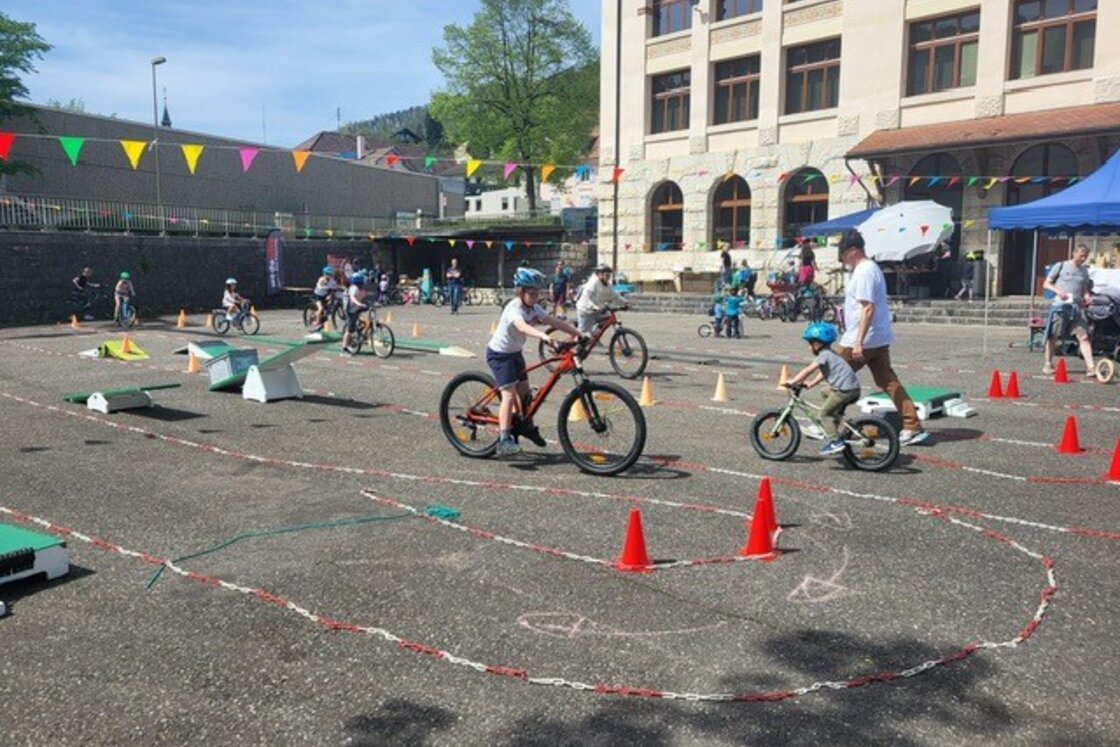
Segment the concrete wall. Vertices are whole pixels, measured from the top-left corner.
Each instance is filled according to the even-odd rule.
[[[432,176],[384,168],[328,157],[311,155],[301,173],[296,173],[291,151],[270,149],[261,145],[180,130],[159,128],[160,185],[163,205],[377,218],[390,217],[401,211],[414,214],[418,208],[428,215],[439,214],[439,180]],[[0,191],[56,197],[156,204],[155,155],[146,151],[137,170],[132,170],[118,139],[151,141],[153,134],[151,125],[35,106],[33,117],[7,120],[3,129],[18,133],[10,158],[31,164],[39,173],[4,177]],[[88,137],[77,166],[72,166],[55,137],[35,138],[29,135]],[[194,176],[190,175],[179,144],[206,145]],[[262,147],[249,172],[243,173],[238,147]]]

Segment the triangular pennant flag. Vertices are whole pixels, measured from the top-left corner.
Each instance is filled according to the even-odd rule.
[[[581,180],[585,180],[589,178],[590,172],[590,167],[586,165],[579,165],[575,170],[575,175],[577,179]]]
[[[523,243],[526,247],[527,248],[532,248],[533,244],[533,242],[531,241],[527,241]]]
[[[949,181],[947,185],[948,188],[952,188],[961,182],[961,177],[957,176],[953,176]]]
[[[506,162],[503,172],[503,179],[508,181],[510,177],[518,167],[518,164],[511,162]]]
[[[939,176],[929,177],[929,187],[932,187],[939,183],[944,178]]]
[[[433,156],[426,156],[424,162],[424,168],[427,170],[431,170],[435,163],[437,159]]]
[[[488,249],[493,247],[494,241],[492,240],[487,240],[483,243],[485,243]]]
[[[778,178],[778,183],[782,183],[788,179],[790,175],[787,171],[784,173],[780,174]]]
[[[430,244],[435,243],[439,240],[434,237],[426,237],[425,240]]]
[[[85,142],[85,138],[79,137],[59,137],[59,142],[70,161],[73,166],[77,166],[80,153]]]
[[[1045,183],[1050,180],[1046,177],[1037,177],[1031,180],[1032,183],[1037,184]],[[1059,181],[1060,178],[1056,178],[1052,181],[1056,182]]]
[[[121,140],[120,143],[129,160],[133,170],[137,169],[143,154],[144,150],[148,145],[147,141]]]
[[[239,151],[243,172],[244,173],[248,172],[260,151],[260,148],[246,147],[241,147]]]
[[[975,176],[971,176],[973,177],[969,177],[966,183],[966,188],[972,187],[979,181],[979,177]]]
[[[882,178],[878,175],[872,175],[868,178],[872,185],[877,185],[880,180]]]
[[[413,235],[408,235],[404,237],[406,241],[410,247],[414,246],[417,238]]]
[[[809,184],[813,180],[817,178],[821,174],[817,173],[806,174],[803,178],[803,184]]]
[[[541,182],[543,183],[547,182],[549,178],[555,170],[556,166],[552,164],[546,164],[541,167]]]
[[[967,229],[968,228],[972,226],[975,222],[976,221],[971,219],[969,220],[964,221],[963,227]]]
[[[898,228],[899,233],[905,232],[907,230],[905,226],[902,226]]]
[[[612,176],[611,183],[618,183],[624,171],[624,168],[614,167]]]
[[[925,235],[928,231],[930,227],[928,224],[923,224],[919,226],[922,236],[926,236]]]
[[[860,176],[856,174],[851,174],[849,178],[849,187],[853,186],[860,181]]]
[[[386,163],[389,168],[394,168],[399,160],[399,156],[395,154],[390,154],[386,156]]]
[[[454,239],[449,239],[448,241],[450,248],[454,248],[458,240]]]
[[[909,186],[914,186],[920,181],[922,177],[911,177],[909,181]]]
[[[466,168],[466,177],[469,178],[479,169],[482,164],[481,160],[470,159],[472,160],[468,160]]]
[[[774,240],[775,248],[780,250],[783,246],[784,242],[782,238],[778,238]]]
[[[898,182],[902,178],[899,175],[895,175],[890,178],[889,182],[885,186],[889,188]]]
[[[292,155],[297,173],[301,173],[307,161],[311,154],[311,152],[306,150],[298,150],[296,151],[292,151]]]
[[[1008,176],[1002,176],[1004,177],[999,177],[998,180],[1001,183],[1006,183],[1011,180],[1012,177]]]
[[[663,242],[658,245],[658,251],[665,251],[668,249],[669,245],[667,242]]]
[[[1070,178],[1067,184],[1067,186],[1076,183],[1080,179],[1079,175],[1074,177]]]
[[[508,240],[504,242],[507,251],[512,251],[513,245],[514,247],[514,242],[509,240]]]
[[[467,239],[469,240],[465,240],[465,244],[467,245],[468,249],[473,249],[473,247],[476,242],[475,240]]]
[[[995,184],[1000,180],[995,177],[991,177],[988,181],[985,188],[988,190],[992,189]]]
[[[204,145],[190,144],[181,144],[180,147],[187,164],[190,174],[195,174],[198,161],[204,149]]]
[[[11,148],[16,138],[16,134],[11,132],[0,132],[0,160],[7,160],[9,156]]]
[[[697,244],[697,248],[700,250],[704,250],[706,245],[706,241],[699,241]]]
[[[632,244],[628,243],[624,245],[624,248],[626,252],[630,252],[632,249]]]
[[[828,181],[833,184],[838,183],[842,176],[838,173],[834,173],[829,176]]]

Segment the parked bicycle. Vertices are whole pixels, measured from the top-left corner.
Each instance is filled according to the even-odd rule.
[[[609,329],[614,329],[608,344],[608,355],[612,367],[619,376],[625,379],[636,379],[643,374],[648,364],[648,350],[645,340],[637,331],[623,326],[616,312],[630,307],[613,308],[607,307],[604,315],[591,335],[591,343],[586,349],[584,357],[596,346]],[[548,343],[542,340],[538,344],[538,355],[540,360],[544,362],[551,357],[551,350]],[[546,332],[556,341],[564,334],[558,330],[550,329]]]
[[[629,392],[616,384],[590,381],[581,364],[591,347],[576,341],[553,342],[555,353],[550,357],[528,368],[526,374],[543,367],[550,370],[549,377],[520,414],[515,415],[514,432],[516,436],[521,423],[531,421],[563,375],[570,373],[576,383],[560,404],[557,423],[559,440],[564,453],[581,470],[591,474],[608,476],[618,474],[630,468],[642,454],[646,438],[646,424],[642,410]],[[488,458],[496,452],[499,439],[499,411],[501,395],[492,376],[487,373],[467,372],[455,377],[443,391],[439,408],[442,431],[451,444],[463,455],[474,458]]]
[[[760,412],[752,423],[749,436],[752,446],[761,457],[768,460],[786,460],[796,452],[800,444],[802,433],[795,412],[810,420],[812,427],[806,434],[811,438],[823,439],[825,434],[819,414],[820,407],[802,398],[803,385],[786,386],[790,399],[785,407]],[[888,421],[876,416],[863,415],[852,419],[842,418],[837,431],[839,438],[845,442],[845,448],[841,454],[848,464],[859,470],[876,472],[888,469],[893,465],[899,454],[898,432]]]
[[[369,345],[374,354],[380,358],[389,358],[395,350],[395,335],[389,326],[379,321],[374,308],[370,307],[359,320],[356,333],[351,336],[351,344],[356,354],[361,351],[363,345]]]

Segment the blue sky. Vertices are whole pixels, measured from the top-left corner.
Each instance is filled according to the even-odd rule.
[[[442,28],[449,23],[467,24],[480,5],[478,0],[334,0],[315,2],[275,0],[8,0],[3,11],[15,20],[36,23],[38,33],[54,47],[36,66],[37,72],[23,79],[34,103],[82,99],[88,112],[147,122],[151,120],[151,58],[164,55],[169,61],[158,68],[159,88],[167,88],[168,106],[175,127],[259,142],[262,138],[262,105],[269,144],[290,147],[321,130],[335,128],[337,107],[341,107],[343,123],[428,102],[430,92],[440,86],[442,78],[431,62],[430,48],[442,44]],[[601,0],[568,0],[574,16],[588,28],[598,45]]]

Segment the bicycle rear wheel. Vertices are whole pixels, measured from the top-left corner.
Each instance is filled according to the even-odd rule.
[[[583,471],[591,474],[609,476],[618,474],[630,468],[642,454],[646,439],[646,424],[644,415],[634,398],[623,388],[613,384],[586,381],[567,395],[561,404],[558,417],[558,436],[565,454]]]
[[[375,355],[380,358],[389,358],[393,353],[395,349],[395,337],[390,327],[384,324],[378,323],[373,331],[371,335],[371,346]]]
[[[648,350],[645,342],[641,335],[635,331],[621,326],[610,339],[609,356],[612,367],[620,377],[627,379],[635,379],[641,376],[648,363]]]
[[[877,417],[867,416],[850,421],[849,425],[859,433],[859,437],[846,429],[842,429],[841,436],[847,443],[842,455],[851,467],[864,471],[878,472],[888,469],[893,465],[899,453],[899,444],[897,432],[887,421]]]
[[[305,328],[311,328],[317,323],[318,317],[318,306],[314,303],[310,303],[303,309],[302,316],[303,324]]]
[[[463,455],[473,458],[484,458],[495,454],[499,438],[498,414],[500,402],[500,396],[493,378],[486,374],[475,372],[467,372],[455,377],[445,388],[442,394],[439,407],[441,428],[446,438]]]
[[[712,325],[708,324],[702,324],[698,326],[697,332],[699,336],[703,338],[710,337],[713,331]]]
[[[230,320],[226,316],[225,314],[217,314],[214,318],[214,329],[216,333],[224,335],[229,331],[231,324]]]

